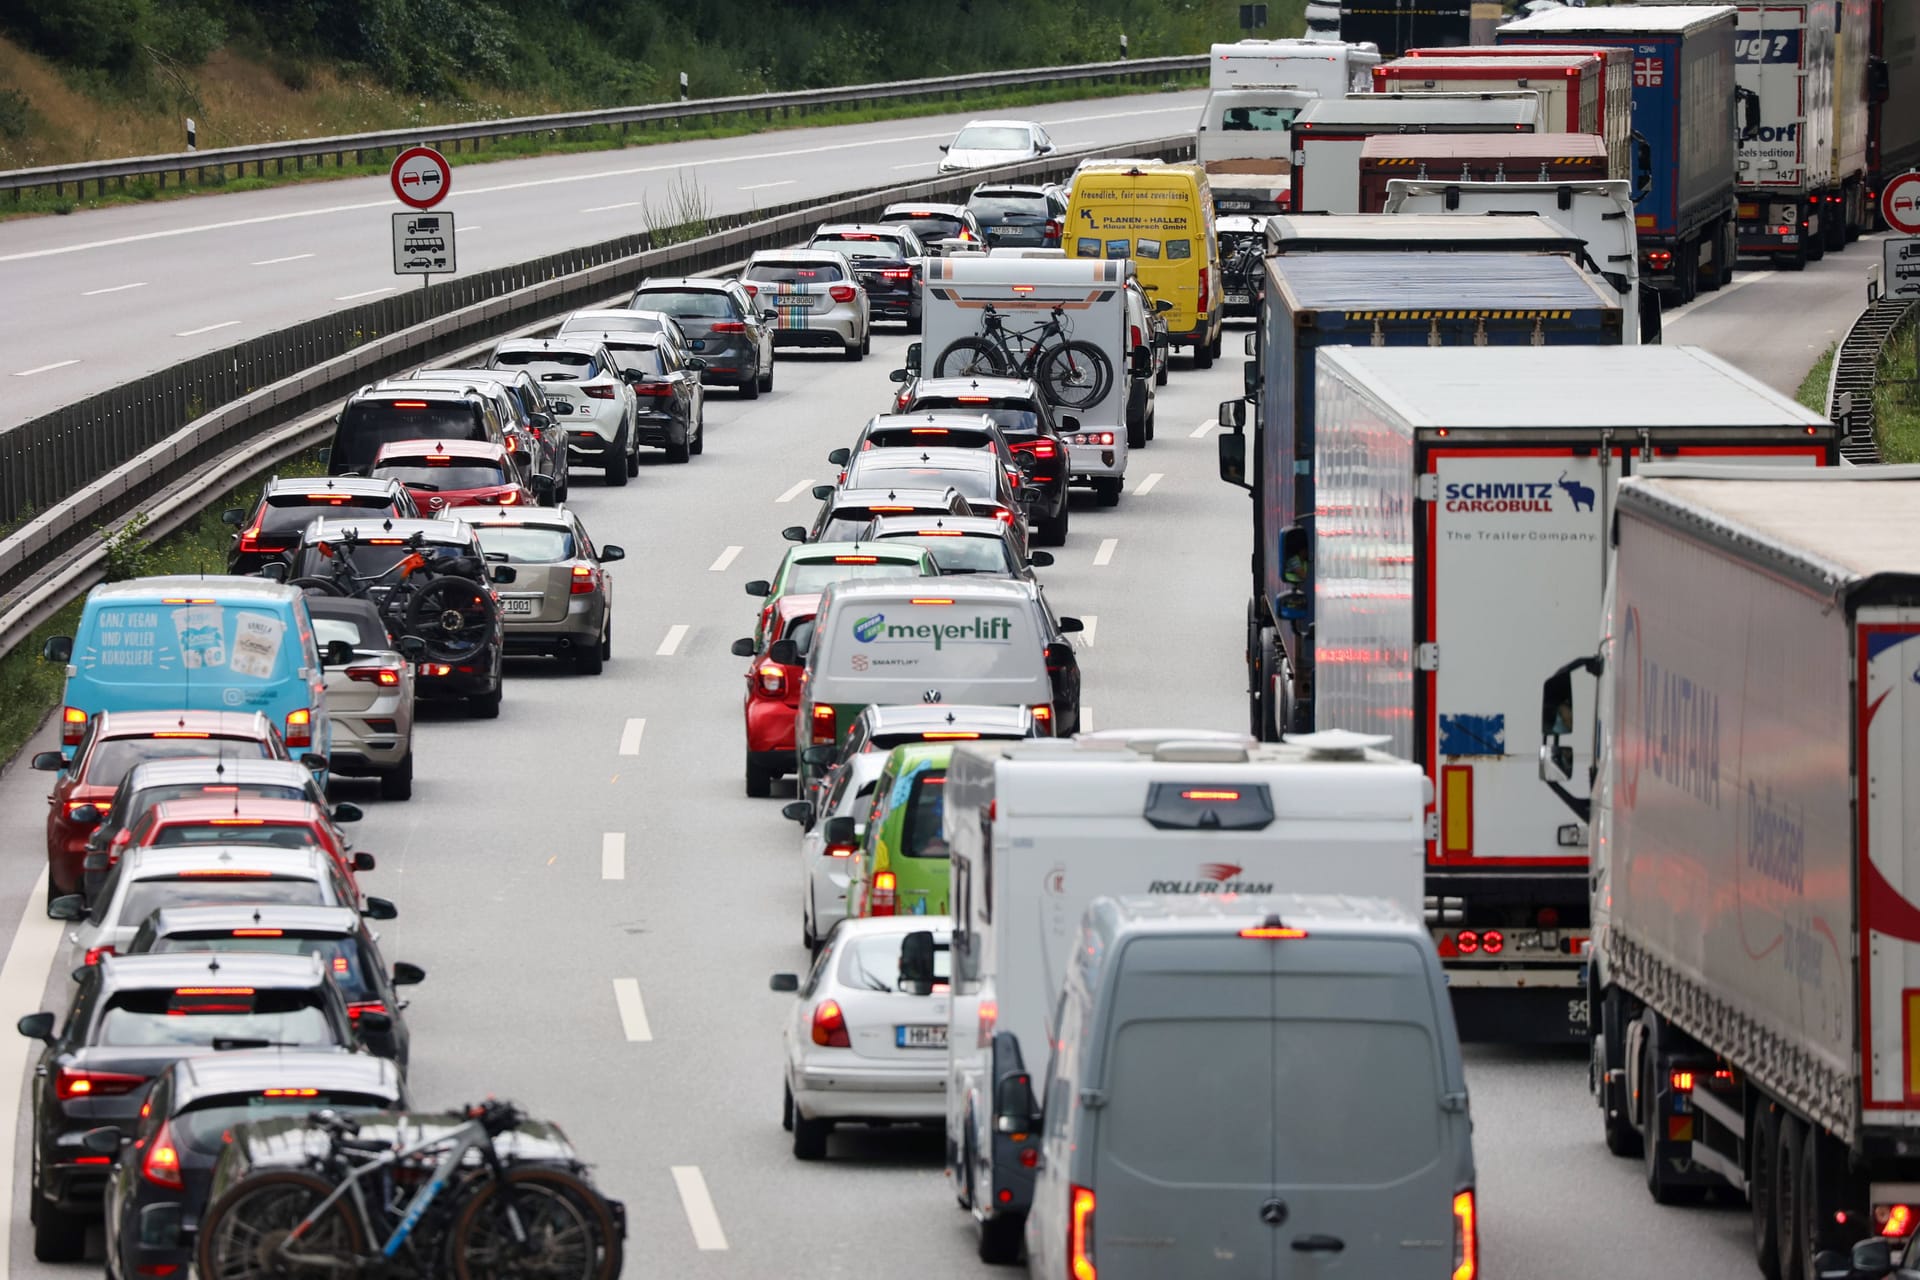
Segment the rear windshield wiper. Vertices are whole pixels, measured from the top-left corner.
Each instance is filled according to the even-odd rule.
[[[263,1048],[270,1047],[284,1047],[295,1048],[300,1046],[290,1042],[280,1042],[261,1037],[250,1038],[238,1037],[219,1037],[212,1040],[211,1047],[217,1051]]]

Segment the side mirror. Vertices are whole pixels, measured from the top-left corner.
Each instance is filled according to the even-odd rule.
[[[1085,629],[1083,620],[1074,616],[1063,616],[1058,619],[1058,630],[1064,634],[1082,633]]]
[[[1282,531],[1279,548],[1280,566],[1282,581],[1295,585],[1307,582],[1311,576],[1311,561],[1310,530],[1304,525],[1294,525]]]
[[[835,486],[826,484],[814,486],[811,490],[811,494],[815,499],[824,501],[832,496],[835,491]]]
[[[765,322],[777,322],[779,318],[779,312],[775,309],[769,309],[761,311],[760,316],[761,320]]]
[[[69,662],[73,651],[73,639],[69,636],[55,636],[49,638],[43,646],[42,653],[44,659],[50,662],[62,664]]]
[[[855,818],[850,815],[843,815],[830,818],[826,821],[823,831],[824,840],[828,846],[852,847],[859,843],[859,833]]]
[[[932,931],[916,930],[903,937],[898,968],[900,985],[908,994],[925,995],[931,994],[936,980],[934,965],[936,946]]]
[[[54,1033],[55,1017],[54,1013],[42,1011],[23,1016],[16,1023],[17,1031],[24,1037],[51,1043]]]
[[[847,448],[843,447],[834,449],[826,456],[826,460],[831,464],[838,466],[846,466],[851,460],[851,451]],[[817,493],[816,496],[822,496]]]
[[[801,759],[804,764],[817,768],[831,764],[834,757],[834,747],[829,744],[816,744],[805,748],[801,753]]]
[[[31,761],[31,768],[36,771],[60,772],[68,766],[64,757],[60,751],[47,751],[34,754]]]
[[[749,580],[743,587],[746,594],[757,597],[769,597],[772,593],[770,580],[757,580]]]
[[[80,920],[86,916],[86,907],[84,897],[78,894],[70,894],[53,899],[47,906],[47,915],[55,919],[71,921]]]
[[[1136,376],[1145,376],[1153,372],[1153,356],[1152,349],[1144,344],[1134,346],[1131,355],[1132,373]]]
[[[104,1126],[85,1131],[80,1138],[80,1145],[86,1151],[94,1155],[113,1156],[117,1154],[123,1144],[124,1140],[120,1129],[114,1126]]]
[[[809,800],[795,800],[782,807],[782,816],[801,825],[805,829],[810,830],[814,823],[814,806]]]
[[[370,1010],[362,1012],[355,1021],[358,1034],[363,1037],[372,1034],[383,1034],[391,1032],[393,1028],[393,1020],[391,1014]]]
[[[1042,568],[1049,567],[1055,564],[1055,559],[1049,551],[1035,551],[1027,558],[1030,566]]]
[[[890,370],[888,376],[891,382],[903,384],[911,380],[913,375],[905,368]]]
[[[912,374],[917,376],[921,372],[923,347],[922,342],[913,342],[908,345],[905,360],[905,368]]]
[[[773,643],[768,650],[768,657],[771,662],[789,666],[801,664],[802,659],[795,641],[784,638]]]
[[[544,431],[551,428],[554,424],[554,417],[550,414],[543,411],[529,414],[529,422],[537,431]]]
[[[1239,432],[1244,430],[1246,422],[1246,402],[1243,398],[1219,402],[1217,410],[1217,421],[1222,430]]]
[[[350,802],[341,802],[331,807],[331,816],[334,822],[343,824],[358,822],[364,817],[364,811],[358,806]]]
[[[1173,304],[1170,300],[1164,299],[1156,299],[1153,304],[1154,310],[1163,314],[1173,310]]]
[[[706,370],[709,366],[708,361],[702,357],[690,356],[684,360],[684,368],[697,372]]]
[[[84,804],[71,811],[68,819],[76,825],[89,826],[97,826],[102,820],[104,816],[98,806],[90,804]]]
[[[1026,1071],[1009,1071],[1000,1076],[995,1085],[994,1100],[995,1132],[1009,1135],[1031,1133],[1039,1127],[1038,1109],[1032,1094],[1030,1077]]]
[[[356,872],[370,872],[376,869],[376,861],[372,852],[358,851],[352,855],[351,863],[352,869]]]
[[[1873,1237],[1853,1244],[1849,1261],[1854,1273],[1863,1273],[1865,1277],[1875,1278],[1883,1276],[1893,1269],[1892,1241],[1881,1237]]]
[[[426,648],[424,638],[412,635],[401,636],[397,643],[397,649],[402,655],[410,660],[417,660],[425,656]]]
[[[730,651],[733,656],[751,658],[755,652],[755,645],[750,637],[742,637],[731,643]]]
[[[507,565],[493,565],[490,570],[490,580],[496,584],[506,585],[514,583],[517,578],[517,571],[514,567]]]
[[[221,515],[221,523],[232,526],[239,526],[245,523],[247,513],[244,508],[230,508],[223,511]]]
[[[301,757],[300,763],[311,771],[317,773],[328,771],[330,763],[327,757],[315,752],[310,751]]]
[[[776,973],[770,976],[769,986],[772,991],[784,993],[793,993],[799,990],[799,978],[797,974],[791,973]]]
[[[938,150],[944,154],[949,152],[951,148],[951,144],[939,144]]]
[[[426,979],[426,971],[418,965],[406,962],[395,962],[392,969],[391,981],[394,986],[417,985]]]
[[[623,547],[616,544],[604,545],[600,550],[599,559],[601,563],[610,563],[626,559]]]
[[[397,918],[398,914],[397,907],[389,900],[369,895],[362,914],[366,919],[376,921],[389,921]]]
[[[323,665],[330,667],[348,666],[354,660],[355,650],[349,642],[339,639],[328,641],[323,652]]]
[[[258,571],[257,576],[276,582],[284,582],[288,579],[289,567],[284,561],[268,561]]]
[[[556,482],[552,476],[544,474],[535,474],[530,479],[529,484],[534,496],[540,505],[550,505],[557,490]]]
[[[1216,438],[1219,477],[1228,484],[1251,490],[1246,478],[1246,437],[1244,432],[1236,430],[1222,430]]]
[[[803,526],[788,526],[781,531],[782,538],[790,542],[803,543],[807,540],[808,530]]]

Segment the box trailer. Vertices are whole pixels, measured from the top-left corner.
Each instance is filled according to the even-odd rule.
[[[1478,94],[1359,94],[1340,99],[1322,99],[1304,107],[1294,121],[1291,209],[1296,212],[1354,213],[1360,211],[1358,169],[1363,142],[1374,135],[1408,133],[1527,133],[1540,131],[1540,95],[1529,91]]]
[[[1610,165],[1604,140],[1595,134],[1572,133],[1382,134],[1364,140],[1359,161],[1359,213],[1384,212],[1390,182],[1396,179],[1474,183],[1581,181],[1606,180]]]
[[[1920,467],[1859,467],[1810,472],[1678,464],[1648,468],[1618,489],[1612,606],[1599,651],[1567,668],[1600,670],[1597,702],[1571,689],[1564,670],[1544,687],[1542,772],[1555,786],[1584,771],[1574,733],[1595,744],[1591,1075],[1609,1149],[1643,1159],[1648,1191],[1663,1204],[1697,1199],[1713,1188],[1749,1197],[1756,1255],[1763,1275],[1850,1274],[1845,1256],[1815,1264],[1813,1256],[1880,1233],[1899,1247],[1920,1207],[1920,806],[1920,541]]]
[[[1387,57],[1395,57],[1408,48],[1426,45],[1454,45],[1467,43],[1473,34],[1473,3],[1469,0],[1340,0],[1340,35],[1344,40],[1372,42]]]
[[[1390,749],[1420,764],[1435,787],[1425,886],[1436,944],[1449,973],[1462,1034],[1475,1039],[1585,1041],[1588,835],[1568,805],[1588,798],[1581,752],[1558,793],[1540,785],[1533,723],[1543,680],[1598,632],[1608,577],[1607,537],[1619,480],[1653,457],[1739,457],[1807,467],[1836,462],[1833,424],[1699,349],[1680,347],[1448,351],[1351,347],[1318,351],[1314,416],[1315,521],[1301,534],[1282,536],[1296,591],[1312,596],[1312,627],[1297,655],[1314,680],[1313,723],[1390,736]]]
[[[1629,48],[1633,56],[1632,117],[1636,150],[1644,163],[1646,191],[1636,205],[1643,285],[1661,290],[1676,306],[1692,299],[1699,291],[1719,289],[1732,277],[1735,261],[1735,66],[1736,10],[1730,5],[1621,5],[1606,7],[1564,7],[1537,13],[1499,28],[1495,39],[1502,45],[1590,45]]]
[[[1527,58],[1497,57],[1470,59],[1401,58],[1373,68],[1374,86],[1379,92],[1476,92],[1508,89],[1533,91],[1542,95],[1541,132],[1598,135],[1604,139],[1608,170],[1599,176],[1631,179],[1635,173],[1632,158],[1632,105],[1630,93],[1609,93],[1606,59],[1598,50],[1587,54],[1545,54]]]
[[[1880,193],[1891,178],[1920,167],[1920,6],[1905,0],[1872,0],[1870,15],[1870,50],[1868,74],[1868,202],[1876,230],[1887,228],[1879,204]]]
[[[1043,1071],[1054,1035],[1053,1013],[1085,909],[1096,896],[1324,893],[1379,897],[1416,914],[1422,906],[1422,821],[1429,796],[1418,769],[1373,748],[1378,740],[1337,732],[1269,746],[1233,734],[1156,730],[1100,733],[1069,739],[957,746],[946,777],[943,827],[949,848],[952,942],[947,1139],[948,1175],[979,1226],[983,1260],[1014,1261],[1032,1194],[1038,1134],[998,1132],[999,1092]]]
[[[1288,38],[1284,39],[1246,39],[1231,43],[1215,43],[1210,50],[1209,88],[1220,89],[1284,85],[1303,89],[1322,97],[1337,97],[1349,92],[1364,92],[1370,87],[1369,72],[1382,59],[1378,49],[1367,43]]]

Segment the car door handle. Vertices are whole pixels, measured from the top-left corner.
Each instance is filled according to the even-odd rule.
[[[1291,1243],[1291,1249],[1300,1252],[1338,1253],[1344,1250],[1344,1243],[1341,1239],[1327,1235],[1315,1234],[1295,1238]]]

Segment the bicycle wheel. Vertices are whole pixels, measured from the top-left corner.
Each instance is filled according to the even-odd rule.
[[[1075,340],[1048,349],[1039,360],[1036,373],[1043,393],[1052,404],[1068,409],[1084,409],[1095,405],[1106,395],[1112,384],[1112,367],[1105,354],[1091,343]]]
[[[353,1274],[365,1254],[363,1226],[346,1200],[336,1202],[288,1249],[290,1232],[334,1190],[325,1179],[293,1169],[253,1174],[230,1187],[207,1211],[198,1232],[197,1267],[201,1280],[252,1280],[271,1276],[277,1280],[317,1280]]]
[[[439,662],[463,661],[475,655],[494,636],[497,622],[496,606],[491,594],[484,586],[462,578],[446,577],[437,579],[412,593],[405,604],[403,632],[421,637],[428,657]]]
[[[607,1203],[589,1183],[562,1168],[518,1165],[505,1170],[505,1181],[482,1180],[457,1212],[449,1240],[449,1263],[456,1280],[519,1280],[535,1276],[555,1280],[611,1280],[621,1272],[622,1242]],[[508,1185],[525,1244],[516,1239],[503,1190]]]
[[[307,576],[293,579],[287,584],[305,592],[335,597],[345,596],[345,591],[330,578]]]
[[[995,345],[978,337],[963,337],[953,342],[942,351],[934,362],[932,377],[978,376],[1002,376],[1006,367],[1003,355]]]

